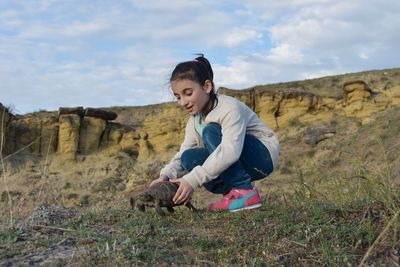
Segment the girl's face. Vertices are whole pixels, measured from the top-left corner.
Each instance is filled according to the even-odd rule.
[[[202,112],[208,102],[210,97],[210,93],[212,89],[212,84],[208,79],[202,87],[199,83],[188,79],[184,79],[182,80],[176,80],[171,82],[172,90],[174,94],[177,99],[179,105],[183,107],[183,109],[191,115],[194,115],[199,112]]]

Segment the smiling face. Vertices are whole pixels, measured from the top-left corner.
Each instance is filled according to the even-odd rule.
[[[188,79],[179,79],[171,82],[172,90],[177,100],[179,105],[187,112],[191,115],[194,115],[199,112],[203,111],[209,101],[210,97],[210,93],[212,89],[212,84],[208,79],[202,87],[199,83]]]

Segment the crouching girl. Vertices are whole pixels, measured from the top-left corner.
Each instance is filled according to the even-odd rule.
[[[179,183],[179,187],[173,201],[178,204],[187,202],[198,187],[203,186],[210,192],[223,195],[219,202],[209,204],[209,210],[228,210],[232,212],[260,207],[262,202],[258,191],[252,182],[264,178],[272,173],[277,164],[280,149],[278,140],[274,132],[267,127],[251,109],[237,99],[220,94],[216,94],[213,81],[213,70],[208,60],[201,56],[191,61],[181,63],[176,66],[171,75],[170,81],[172,90],[180,106],[191,115],[187,123],[185,131],[185,137],[179,151],[172,159],[160,172],[160,177],[152,182],[154,183],[164,180]]]

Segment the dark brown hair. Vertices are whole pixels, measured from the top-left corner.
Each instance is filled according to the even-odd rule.
[[[214,103],[215,95],[215,86],[213,80],[213,71],[210,63],[202,54],[193,60],[180,63],[176,66],[171,75],[170,80],[171,83],[176,80],[180,80],[187,79],[199,83],[202,87],[208,79],[212,84],[212,90],[210,93],[210,100]]]

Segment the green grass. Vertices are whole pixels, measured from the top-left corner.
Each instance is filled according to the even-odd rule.
[[[190,265],[247,266],[274,266],[278,265],[289,266],[355,266],[375,240],[392,214],[384,206],[365,201],[354,204],[336,206],[332,203],[327,203],[317,200],[299,203],[294,195],[284,202],[265,203],[260,209],[234,213],[210,213],[203,210],[193,214],[185,208],[178,209],[174,214],[161,218],[152,209],[144,214],[124,208],[85,212],[79,216],[58,226],[62,230],[57,230],[41,233],[37,239],[37,231],[31,230],[24,232],[18,230],[5,228],[0,231],[0,243],[8,249],[0,253],[0,261],[21,254],[25,254],[42,249],[63,239],[68,236],[76,240],[78,246],[86,249],[87,253],[82,259],[76,258],[74,263],[92,266],[102,265],[109,266],[138,265]],[[372,214],[379,214],[379,216],[366,215],[366,209]],[[374,255],[374,261],[385,260]]]
[[[48,228],[30,229],[23,231],[4,226],[0,231],[0,261],[44,250],[67,237],[74,239],[77,246],[85,250],[85,255],[71,259],[59,259],[60,263],[93,266],[161,265],[228,266],[357,266],[364,258],[367,264],[390,265],[387,258],[388,251],[399,248],[400,219],[398,215],[400,208],[400,188],[392,182],[393,176],[389,164],[383,164],[381,169],[357,163],[351,172],[328,173],[323,166],[310,165],[293,173],[292,193],[285,193],[284,197],[265,198],[262,208],[235,213],[220,212],[213,213],[202,210],[194,214],[184,207],[178,208],[175,213],[160,218],[153,209],[148,209],[146,213],[141,213],[120,205],[110,209],[95,209],[89,210],[70,220]]]

